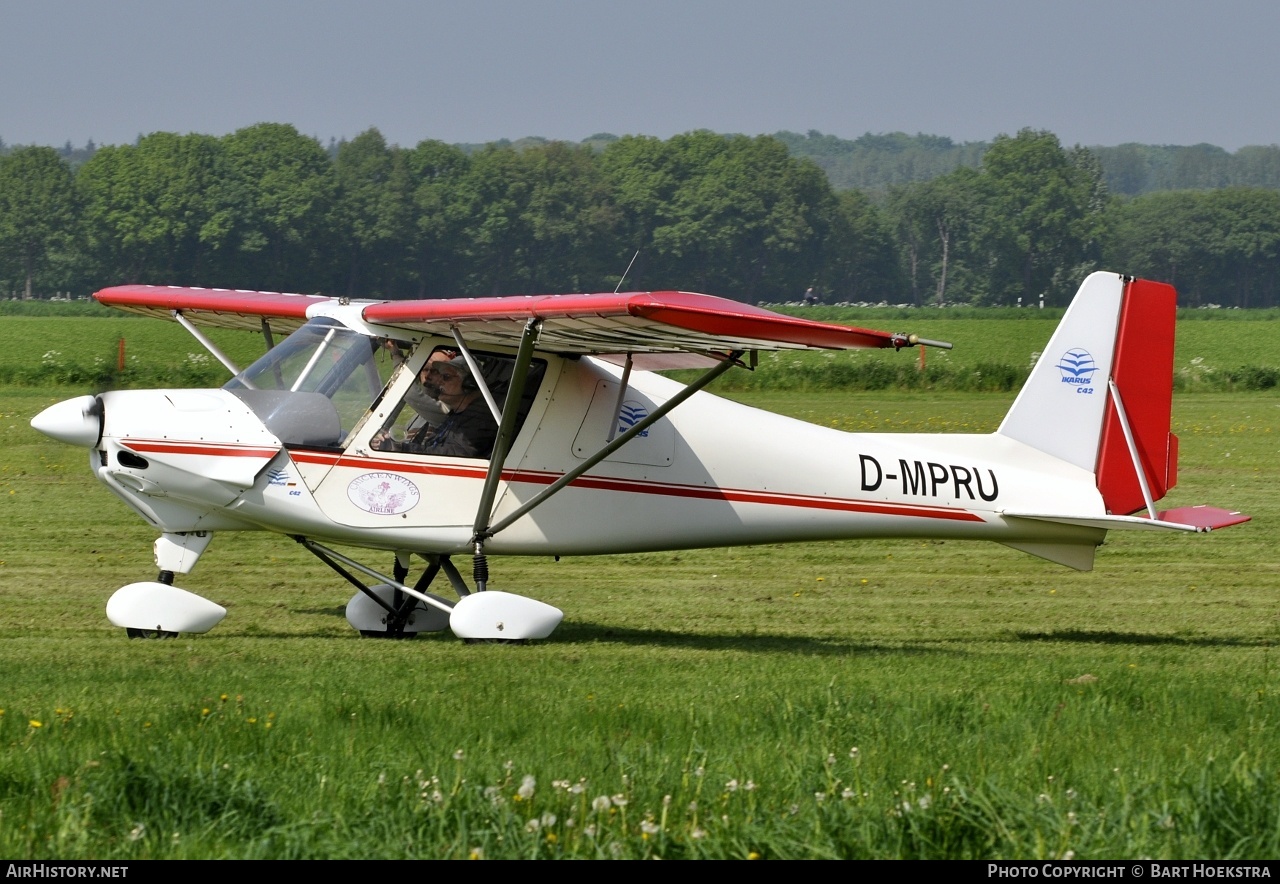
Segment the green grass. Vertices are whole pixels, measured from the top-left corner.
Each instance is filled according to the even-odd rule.
[[[809,544],[564,560],[493,559],[494,587],[526,593],[565,609],[566,621],[550,640],[527,646],[466,645],[447,634],[398,643],[358,639],[341,616],[350,589],[288,539],[256,534],[219,536],[184,585],[229,607],[228,619],[207,636],[132,643],[106,621],[102,605],[116,586],[153,576],[152,532],[89,476],[84,451],[38,438],[26,421],[66,390],[0,388],[0,854],[12,857],[749,857],[1265,857],[1280,854],[1279,558],[1270,527],[1280,514],[1273,487],[1280,423],[1280,396],[1199,393],[1174,402],[1182,455],[1181,483],[1166,502],[1227,504],[1254,514],[1255,522],[1202,538],[1113,535],[1090,574],[1073,573],[999,546],[915,541]],[[1007,394],[750,393],[751,403],[848,430],[990,431],[1009,404]]]

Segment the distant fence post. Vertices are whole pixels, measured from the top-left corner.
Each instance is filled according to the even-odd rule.
[[[118,372],[123,372],[125,367],[125,359],[126,351],[125,338],[121,335],[118,340],[118,359],[117,366]]]

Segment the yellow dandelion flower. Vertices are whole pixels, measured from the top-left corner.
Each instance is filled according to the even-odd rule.
[[[41,728],[43,725],[41,721],[34,719],[29,719],[29,726],[33,728]]]

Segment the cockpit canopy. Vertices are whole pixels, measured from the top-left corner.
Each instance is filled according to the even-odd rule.
[[[276,437],[289,446],[339,448],[379,395],[396,367],[388,350],[379,346],[380,340],[352,330],[330,317],[315,317],[223,386],[243,401]]]

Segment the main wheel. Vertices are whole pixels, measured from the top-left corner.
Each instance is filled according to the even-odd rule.
[[[156,629],[152,630],[132,628],[126,628],[126,634],[131,639],[173,639],[179,636],[179,632],[173,632]]]
[[[384,630],[359,630],[362,637],[369,638],[399,640],[413,639],[418,634],[415,632],[405,632],[395,633]]]

